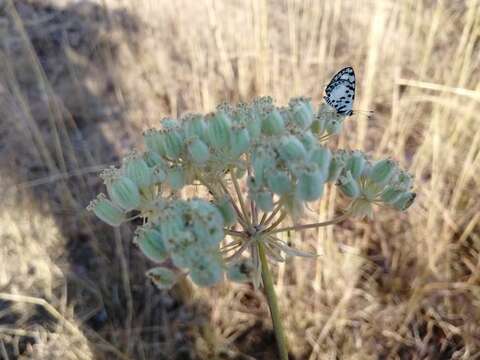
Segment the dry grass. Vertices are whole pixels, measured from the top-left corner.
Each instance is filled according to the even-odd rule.
[[[85,206],[100,186],[95,174],[101,165],[116,162],[130,147],[139,144],[140,130],[155,124],[163,115],[211,110],[217,102],[247,100],[258,94],[273,95],[279,104],[296,95],[307,95],[318,101],[329,78],[341,65],[354,65],[358,79],[357,109],[376,111],[372,120],[360,115],[351,118],[339,142],[344,147],[367,149],[373,155],[391,155],[416,175],[417,204],[404,215],[379,209],[373,222],[351,223],[302,235],[301,247],[324,254],[317,260],[294,259],[276,269],[277,283],[293,357],[302,359],[480,359],[480,118],[480,1],[353,1],[260,1],[114,0],[76,2],[64,0],[7,0],[0,4],[0,198],[0,358],[11,359],[21,356],[43,359],[104,359],[240,358],[275,359],[273,339],[264,298],[246,286],[223,285],[211,290],[193,290],[186,284],[167,293],[154,290],[142,275],[149,265],[131,244],[131,228],[114,232],[84,212]],[[340,201],[333,190],[310,214],[319,219],[331,218]]]

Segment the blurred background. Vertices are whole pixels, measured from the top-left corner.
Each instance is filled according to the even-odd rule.
[[[480,34],[480,1],[382,0],[277,0],[197,0],[2,0],[0,10],[0,359],[276,359],[275,343],[265,298],[249,286],[225,284],[209,289],[178,287],[169,292],[156,290],[143,275],[151,265],[132,244],[132,229],[127,226],[114,230],[87,213],[85,207],[102,187],[96,173],[141,143],[141,130],[157,125],[162,116],[177,116],[187,111],[209,112],[221,101],[248,101],[257,95],[272,95],[279,104],[286,104],[290,96],[311,96],[316,107],[331,76],[343,66],[354,66],[357,76],[356,109],[375,112],[371,118],[359,114],[348,119],[338,142],[343,148],[362,149],[374,157],[391,156],[415,175],[416,204],[405,213],[378,208],[373,221],[349,222],[296,236],[293,240],[299,248],[323,254],[317,259],[291,259],[273,270],[293,359],[480,359]],[[343,200],[332,190],[308,215],[315,220],[330,219]]]

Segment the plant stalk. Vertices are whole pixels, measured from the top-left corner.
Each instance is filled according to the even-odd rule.
[[[279,359],[284,360],[288,360],[288,356],[287,343],[282,323],[275,291],[265,252],[265,248],[261,240],[257,242],[258,251],[261,263],[263,284],[268,303],[269,306],[279,353]]]
[[[244,218],[248,221],[246,222],[249,223],[248,218],[249,220],[249,214],[242,195],[242,191],[241,190],[238,182],[235,176],[231,170],[230,171],[230,175],[240,204]]]
[[[347,213],[344,214],[331,220],[323,222],[303,225],[297,225],[283,228],[275,229],[274,230],[275,226],[271,226],[270,228],[265,231],[265,234],[273,234],[288,231],[294,230],[295,231],[299,231],[308,229],[312,229],[326,226],[335,224],[342,221],[346,219],[351,215]]]

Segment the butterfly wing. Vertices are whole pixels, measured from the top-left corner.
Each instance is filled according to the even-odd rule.
[[[341,115],[349,116],[353,114],[353,103],[355,96],[355,74],[353,68],[347,67],[338,72],[332,79],[325,90],[326,94],[324,97],[325,101],[337,111]]]

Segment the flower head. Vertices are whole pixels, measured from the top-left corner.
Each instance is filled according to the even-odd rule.
[[[180,276],[188,276],[198,286],[209,286],[222,281],[226,272],[229,279],[242,282],[251,279],[257,287],[260,282],[260,263],[257,245],[261,242],[268,257],[275,261],[284,261],[286,255],[303,256],[317,256],[297,250],[275,235],[275,229],[287,216],[300,221],[310,202],[319,200],[323,196],[327,182],[335,183],[343,194],[352,200],[346,213],[358,217],[371,217],[376,203],[402,212],[412,205],[416,195],[412,191],[412,177],[390,159],[372,161],[359,151],[333,150],[324,142],[341,131],[346,117],[324,103],[315,111],[310,98],[301,97],[294,98],[284,107],[275,106],[272,97],[259,97],[249,104],[241,103],[235,106],[222,104],[209,114],[186,114],[179,119],[165,118],[160,121],[159,128],[146,130],[143,135],[146,151],[142,153],[133,151],[124,158],[120,168],[110,167],[101,174],[109,196],[101,194],[88,206],[100,219],[113,226],[118,226],[130,218],[141,218],[143,222],[135,231],[134,243],[151,262],[162,263],[169,258],[173,268],[157,267],[146,273],[159,288],[170,288]],[[200,185],[208,190],[207,198],[181,199],[181,195],[198,189]],[[244,257],[245,251],[250,252],[250,257]],[[225,243],[226,236],[233,241]]]
[[[375,204],[387,206],[402,211],[408,209],[412,204],[416,196],[411,190],[412,180],[412,176],[403,170],[393,161],[389,159],[381,160],[371,163],[364,154],[358,151],[355,151],[347,153],[343,152],[339,155],[341,156],[345,165],[341,171],[336,183],[345,195],[353,200],[349,207],[349,212],[353,215],[361,218],[366,216],[372,218],[372,205]]]

